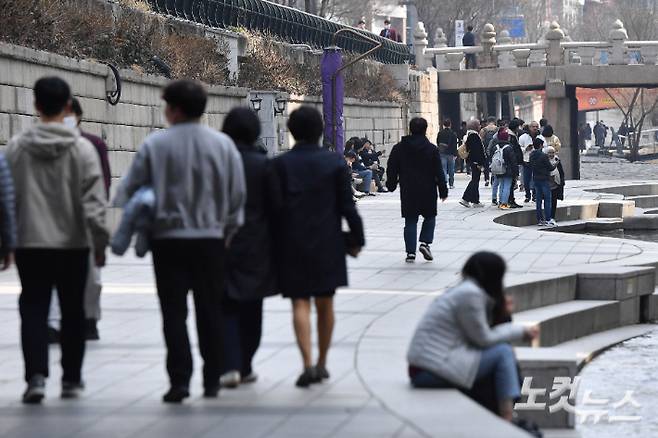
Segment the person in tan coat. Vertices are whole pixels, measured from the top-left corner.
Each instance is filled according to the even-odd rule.
[[[62,398],[77,398],[84,387],[81,372],[85,348],[85,329],[84,294],[89,264],[90,247],[95,249],[94,260],[99,267],[104,264],[104,254],[109,235],[105,224],[106,198],[99,158],[92,144],[76,130],[65,125],[64,118],[70,110],[71,92],[67,83],[58,77],[45,77],[38,80],[34,86],[35,106],[40,119],[37,123],[10,140],[6,154],[15,184],[16,197],[17,241],[15,257],[22,288],[19,302],[23,356],[25,363],[25,379],[28,385],[23,397],[23,403],[40,403],[45,395],[45,380],[48,375],[48,339],[47,320],[52,291],[56,286],[62,313],[61,338],[62,360]]]

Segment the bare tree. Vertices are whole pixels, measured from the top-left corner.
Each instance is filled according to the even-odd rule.
[[[630,161],[636,161],[639,157],[639,153],[644,124],[647,118],[655,111],[658,106],[658,92],[655,90],[650,90],[641,88],[635,89],[605,89],[605,91],[622,113],[624,117],[624,121],[630,130],[628,137],[630,152]]]

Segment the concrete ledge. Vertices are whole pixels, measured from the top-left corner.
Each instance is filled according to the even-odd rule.
[[[578,279],[576,295],[577,299],[590,300],[623,300],[653,293],[656,286],[656,270],[652,267],[622,267],[606,267],[602,269],[594,267],[578,272]]]
[[[596,218],[598,214],[599,202],[595,201],[582,201],[578,204],[570,205],[565,205],[558,207],[556,215],[557,222],[564,221],[584,220]],[[511,226],[523,227],[537,224],[535,209],[523,209],[525,210],[515,211],[499,216],[494,219],[495,223]]]
[[[506,285],[505,292],[514,299],[515,307],[517,312],[533,309],[545,306],[574,300],[576,296],[577,277],[575,274],[559,275],[548,274],[545,278],[532,277],[531,279],[519,275],[513,283]]]

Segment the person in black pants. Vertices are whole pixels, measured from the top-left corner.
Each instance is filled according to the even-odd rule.
[[[477,130],[480,124],[476,119],[469,122],[466,143],[468,154],[466,161],[471,170],[471,179],[459,203],[467,208],[484,206],[480,202],[479,189],[479,185],[481,173],[486,163],[486,158],[482,141]]]
[[[238,384],[254,382],[258,377],[252,368],[252,361],[260,343],[262,327],[263,298],[276,293],[274,257],[275,258],[272,236],[274,230],[272,218],[278,213],[282,201],[280,184],[271,162],[263,151],[257,149],[254,145],[260,133],[260,122],[257,116],[252,110],[245,108],[235,108],[227,115],[223,125],[223,132],[231,137],[241,153],[247,186],[247,198],[244,224],[230,242],[227,260],[227,291],[223,305],[224,331],[224,360],[220,382],[223,387],[236,388]]]
[[[365,243],[363,224],[353,200],[349,172],[344,160],[341,156],[320,148],[318,143],[323,131],[322,115],[313,107],[303,106],[291,113],[287,127],[297,143],[291,150],[277,157],[274,161],[281,182],[283,203],[276,225],[278,280],[280,289],[284,297],[290,298],[292,302],[294,331],[301,354],[304,370],[296,382],[296,386],[304,388],[330,377],[326,366],[334,325],[333,298],[336,288],[347,285],[346,253],[356,257]],[[318,341],[319,353],[317,361],[313,366],[311,350],[311,299],[315,304],[317,315]],[[342,218],[349,224],[350,233],[342,233]]]
[[[216,398],[219,392],[222,356],[222,302],[225,291],[225,274],[226,246],[244,221],[244,206],[246,198],[246,186],[241,156],[230,137],[200,123],[207,101],[207,92],[201,84],[188,80],[173,81],[164,89],[165,115],[171,127],[151,134],[144,141],[118,191],[115,204],[123,207],[141,187],[152,187],[155,197],[154,221],[150,231],[154,268],[162,315],[164,336],[167,347],[167,366],[171,387],[162,400],[168,403],[180,403],[190,395],[189,388],[193,367],[186,322],[188,292],[193,291],[200,353],[204,361],[203,374],[204,398]]]
[[[32,404],[40,403],[45,395],[45,380],[49,374],[47,321],[53,286],[57,287],[62,315],[61,328],[62,373],[61,398],[78,398],[83,390],[82,367],[85,349],[85,332],[84,293],[89,264],[90,247],[95,248],[94,260],[98,266],[104,265],[104,253],[109,235],[105,225],[105,192],[98,156],[93,146],[74,129],[65,125],[64,119],[71,107],[71,94],[69,85],[57,76],[38,79],[34,87],[35,106],[40,121],[12,140],[7,147],[7,160],[14,178],[16,199],[16,219],[18,226],[16,249],[16,261],[22,288],[19,303],[21,319],[21,335],[27,387],[22,399],[23,403]]]

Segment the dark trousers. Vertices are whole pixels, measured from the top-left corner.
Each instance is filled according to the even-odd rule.
[[[526,200],[530,200],[532,195],[533,187],[532,170],[529,164],[523,163],[523,181],[525,192]]]
[[[416,254],[417,225],[419,217],[417,214],[416,216],[405,216],[405,222],[404,233],[405,249],[408,254]],[[436,216],[427,217],[423,216],[423,221],[419,238],[418,238],[421,243],[432,244],[436,225]]]
[[[551,190],[551,215],[550,219],[555,219],[556,217],[556,212],[558,199],[558,195],[559,189],[555,189]]]
[[[552,213],[551,215],[552,202],[551,197],[551,192],[548,181],[544,180],[539,181],[535,180],[534,184],[536,200],[536,216],[538,222],[551,220]]]
[[[465,57],[465,68],[468,69],[476,69],[477,67],[477,62],[476,55],[474,54],[466,54]]]
[[[224,357],[222,369],[222,373],[235,370],[240,371],[242,377],[252,374],[252,360],[260,344],[262,329],[263,299],[240,301],[226,298],[223,305],[223,315]]]
[[[21,319],[21,336],[23,353],[25,364],[25,381],[38,374],[48,377],[48,317],[53,287],[57,290],[61,311],[61,363],[63,370],[62,381],[73,383],[81,383],[81,371],[85,349],[85,328],[84,295],[89,265],[89,249],[17,249],[16,254],[16,262],[22,287],[19,303]]]
[[[515,187],[517,183],[518,177],[513,177],[510,190],[510,195],[508,201],[509,205],[515,204],[515,197],[514,195]]]
[[[222,344],[222,301],[225,285],[225,245],[222,239],[164,239],[152,241],[153,262],[163,321],[163,329],[167,350],[167,369],[172,386],[188,386],[192,375],[193,364],[186,322],[188,312],[187,303],[188,292],[192,289],[196,313],[197,329],[200,353],[204,361],[203,372],[204,388],[218,387],[221,368]]]
[[[481,171],[478,166],[474,164],[470,164],[471,174],[471,180],[468,185],[464,193],[463,198],[466,202],[479,203],[479,186]]]

